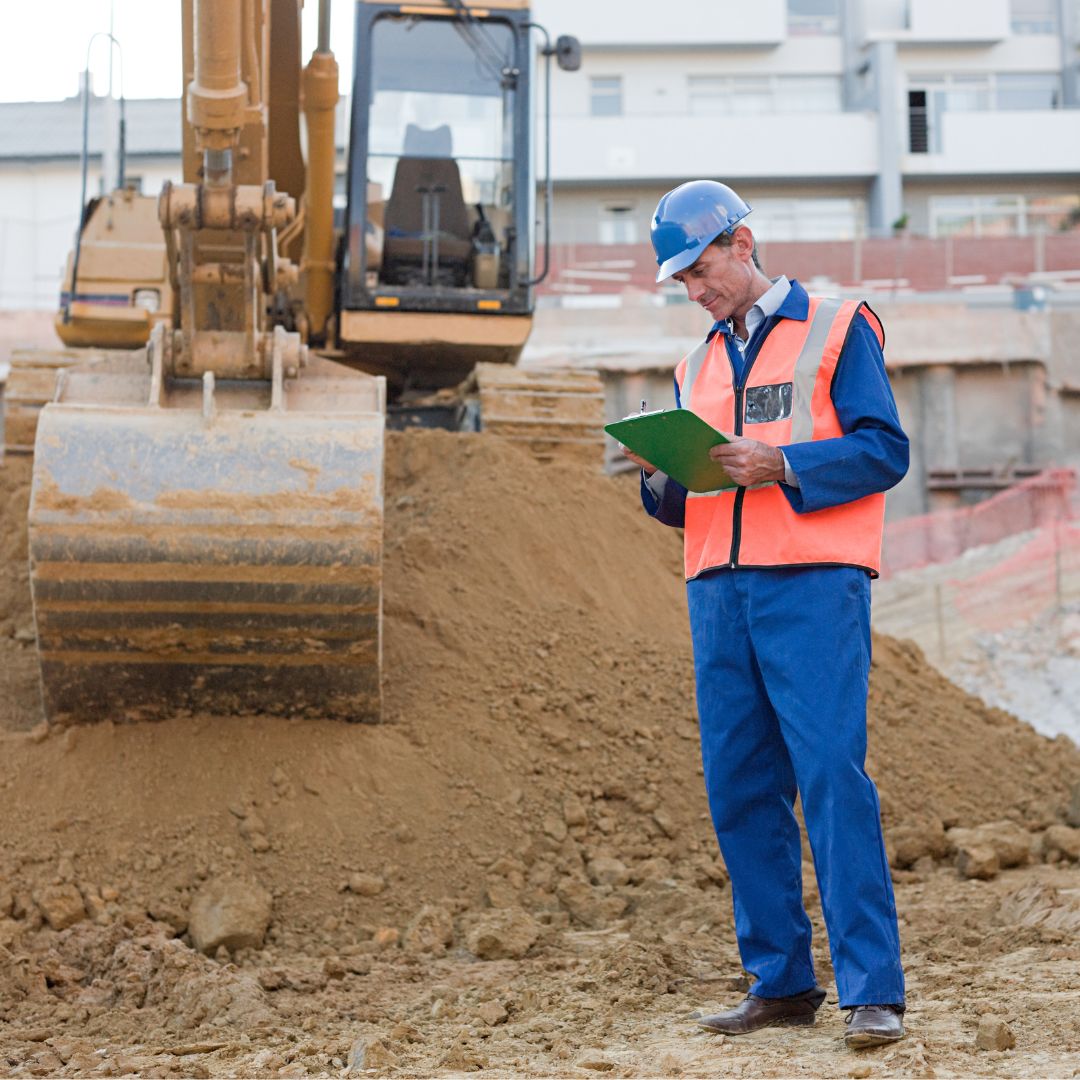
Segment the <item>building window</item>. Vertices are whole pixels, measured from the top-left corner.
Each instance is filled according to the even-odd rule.
[[[842,89],[840,77],[830,76],[782,76],[775,79],[775,96],[778,112],[828,113],[841,111],[842,103],[841,99]]]
[[[1011,0],[1011,27],[1014,34],[1058,34],[1058,23],[1057,0]]]
[[[730,112],[729,100],[730,90],[730,79],[724,77],[688,75],[688,98],[689,112],[693,115],[712,115]]]
[[[753,213],[748,222],[756,238],[763,243],[793,241],[838,241],[855,239],[865,215],[865,203],[859,198],[824,197],[791,199],[771,198],[754,199]]]
[[[1034,232],[1051,232],[1057,230],[1080,204],[1080,197],[1070,195],[1060,196],[1028,196],[1017,194],[936,196],[929,200],[929,220],[931,236],[992,237],[1024,235]]]
[[[788,35],[834,35],[840,32],[840,0],[787,0],[788,24]]]
[[[772,88],[772,80],[767,77],[736,77],[731,80],[730,97],[730,112],[736,115],[760,115],[776,111]]]
[[[1062,100],[1060,76],[1049,73],[991,73],[978,75],[919,76],[918,85],[910,86],[908,93],[909,149],[911,153],[939,153],[943,151],[942,134],[942,117],[945,112],[1048,110],[1061,108]]]
[[[931,235],[938,237],[954,236],[967,237],[1011,236],[1025,234],[1024,199],[1019,195],[992,195],[988,196],[944,196],[931,198],[929,210]]]
[[[1003,110],[1039,110],[1056,109],[1061,107],[1061,87],[1060,78],[1053,74],[1021,74],[998,74],[995,78],[995,94],[996,108]]]
[[[637,206],[631,204],[607,204],[602,209],[600,224],[600,243],[605,244],[633,244],[638,242]]]
[[[687,84],[689,110],[692,115],[758,115],[772,113],[827,113],[841,111],[841,79],[836,76],[698,76],[690,75]]]
[[[594,116],[618,116],[623,114],[623,93],[621,76],[595,76],[590,79],[590,113]]]

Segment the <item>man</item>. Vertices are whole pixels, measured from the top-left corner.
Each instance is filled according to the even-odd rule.
[[[710,450],[738,487],[704,494],[692,493],[628,451],[641,467],[645,510],[665,524],[685,528],[685,563],[705,780],[713,823],[731,879],[737,937],[744,966],[755,978],[749,995],[735,1008],[698,1022],[711,1031],[736,1035],[774,1024],[812,1024],[825,995],[813,972],[810,923],[802,903],[800,835],[793,805],[800,795],[819,885],[848,1045],[859,1049],[903,1037],[904,986],[895,909],[876,790],[864,769],[870,644],[870,579],[878,575],[885,492],[908,470],[908,448],[884,367],[882,326],[866,305],[810,297],[796,281],[769,279],[760,271],[752,231],[742,222],[751,209],[732,189],[711,180],[682,184],[659,200],[651,231],[661,281],[674,278],[716,321],[706,340],[677,366],[677,400],[727,435],[729,442]]]

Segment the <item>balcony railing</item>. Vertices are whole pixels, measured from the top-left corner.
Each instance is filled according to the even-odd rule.
[[[553,150],[553,174],[557,181],[667,178],[674,176],[712,175],[721,167],[726,177],[871,177],[878,169],[876,120],[871,114],[851,112],[744,115],[703,116],[686,114],[625,116],[601,118],[566,116],[556,117]]]
[[[1036,173],[1076,174],[1080,141],[1080,109],[1063,109],[942,112],[936,125],[927,126],[926,118],[915,105],[909,105],[908,150],[903,167],[905,174]]]

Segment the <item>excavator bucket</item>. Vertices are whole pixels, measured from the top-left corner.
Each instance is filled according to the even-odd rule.
[[[190,710],[218,715],[252,713],[371,721],[379,719],[384,389],[382,381],[316,358],[272,397],[269,384],[213,383],[212,377],[155,386],[145,352],[65,373],[55,402],[42,409],[36,437],[29,525],[31,577],[46,718],[52,723],[161,718]]]

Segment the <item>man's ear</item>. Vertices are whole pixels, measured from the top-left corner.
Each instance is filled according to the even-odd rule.
[[[754,239],[751,230],[745,226],[740,226],[735,231],[732,237],[732,246],[738,258],[742,261],[751,262],[754,246]]]

